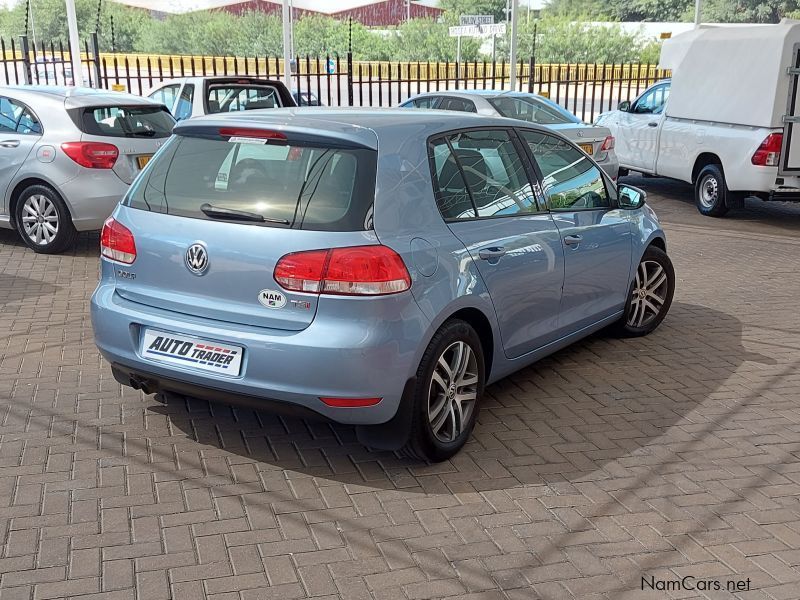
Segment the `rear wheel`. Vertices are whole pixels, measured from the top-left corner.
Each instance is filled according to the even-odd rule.
[[[411,433],[405,451],[412,456],[432,462],[440,462],[453,456],[464,446],[474,427],[485,382],[484,357],[480,340],[472,327],[460,319],[446,322],[432,339],[418,368],[414,399]]]
[[[695,182],[695,201],[698,211],[703,215],[715,217],[723,217],[728,211],[727,197],[730,193],[727,188],[725,178],[721,166],[716,164],[705,165],[698,175]]]
[[[77,232],[73,226],[70,214],[64,202],[56,192],[48,186],[38,184],[27,187],[21,194],[16,204],[15,222],[18,230],[25,244],[38,253],[53,254],[62,252],[73,245],[77,237]]]
[[[658,327],[668,313],[674,295],[675,277],[673,265],[667,254],[659,248],[650,245],[641,259],[630,287],[623,317],[613,327],[615,333],[624,337],[636,337],[649,334]]]

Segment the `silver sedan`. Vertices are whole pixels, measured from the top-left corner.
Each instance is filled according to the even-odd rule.
[[[137,96],[91,89],[49,86],[21,86],[17,87],[0,87],[0,227],[17,230],[26,244],[38,253],[60,253],[73,245],[78,231],[99,230],[137,175],[160,146],[171,134],[174,120],[163,105]]]
[[[587,154],[593,158],[613,180],[617,179],[619,164],[614,148],[614,138],[608,128],[584,123],[577,117],[551,100],[538,95],[520,92],[484,90],[468,90],[466,91],[444,91],[420,94],[412,97],[399,106],[405,108],[414,108],[461,111],[496,117],[500,116],[542,125],[559,132],[581,148]]]

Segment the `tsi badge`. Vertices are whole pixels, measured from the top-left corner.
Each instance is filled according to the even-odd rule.
[[[286,297],[282,292],[273,290],[266,289],[259,292],[258,299],[261,304],[267,308],[274,309],[278,309],[282,308],[286,305],[287,301]]]

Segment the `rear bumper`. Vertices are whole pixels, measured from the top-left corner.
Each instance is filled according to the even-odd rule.
[[[614,152],[608,152],[603,160],[598,160],[597,164],[602,168],[605,173],[615,181],[617,180],[620,166],[619,162]]]
[[[115,376],[125,385],[145,384],[146,391],[170,391],[191,396],[264,408],[295,409],[342,423],[369,425],[384,423],[395,417],[407,382],[416,372],[420,354],[427,340],[429,324],[409,292],[373,299],[358,299],[358,316],[326,315],[322,305],[313,323],[301,331],[275,330],[183,315],[129,301],[115,293],[113,284],[103,281],[92,296],[91,313],[96,343],[101,353],[115,368]],[[241,373],[234,377],[209,373],[192,368],[160,363],[140,355],[140,342],[143,330],[148,327],[218,342],[235,344],[244,347]],[[377,405],[357,408],[336,408],[323,403],[321,397],[352,398],[383,398]]]
[[[109,217],[127,191],[129,186],[125,183],[111,170],[94,170],[82,168],[79,175],[66,183],[60,186],[59,190],[68,205],[75,228],[79,231],[89,231],[101,229],[104,221]]]

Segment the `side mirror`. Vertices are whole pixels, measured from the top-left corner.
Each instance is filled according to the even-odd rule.
[[[631,105],[630,101],[623,101],[618,104],[618,110],[622,112],[629,112],[631,107]]]
[[[620,208],[625,209],[632,210],[641,208],[646,203],[646,193],[641,189],[625,184],[618,185],[618,201]]]

